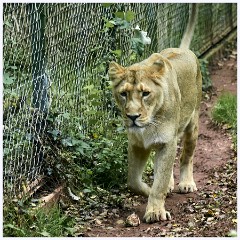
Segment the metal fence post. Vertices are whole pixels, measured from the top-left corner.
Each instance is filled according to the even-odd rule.
[[[31,33],[32,38],[31,39],[31,43],[32,47],[31,51],[32,59],[32,72],[33,94],[33,101],[32,103],[33,107],[43,112],[47,112],[49,103],[48,94],[47,94],[49,82],[48,77],[46,73],[46,68],[47,58],[45,49],[46,41],[45,34],[46,18],[44,10],[44,3],[33,3],[28,5],[29,13],[30,13]]]
[[[49,84],[49,80],[46,71],[47,60],[46,49],[46,38],[45,31],[46,21],[45,8],[45,4],[41,3],[33,3],[28,5],[28,11],[31,27],[30,25],[31,41],[31,49],[32,71],[32,89],[33,87],[32,97],[33,117],[36,121],[34,138],[35,152],[34,156],[42,162],[44,157],[43,148],[43,144],[41,140],[43,136],[44,130],[46,126],[46,118],[48,111],[49,105],[48,92]]]

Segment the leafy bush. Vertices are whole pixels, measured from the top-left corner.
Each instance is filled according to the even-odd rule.
[[[47,153],[47,160],[50,167],[48,170],[50,174],[56,174],[71,186],[77,190],[85,188],[90,188],[94,186],[98,186],[106,188],[118,187],[126,181],[127,159],[127,138],[123,128],[120,125],[119,120],[109,119],[109,129],[105,132],[105,136],[99,132],[94,131],[94,132],[88,135],[80,133],[79,128],[81,124],[78,121],[76,117],[70,115],[70,119],[75,119],[75,122],[70,122],[66,123],[69,116],[67,118],[62,118],[62,126],[66,126],[60,130],[54,128],[54,125],[47,130],[50,143],[45,143],[46,146],[50,144],[56,148],[55,152],[53,148],[46,149]],[[54,117],[49,117],[53,122],[60,121],[59,115]]]

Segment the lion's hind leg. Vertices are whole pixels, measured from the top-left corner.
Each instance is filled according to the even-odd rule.
[[[182,153],[180,159],[180,179],[179,188],[180,192],[184,193],[191,192],[197,190],[196,185],[193,178],[193,159],[194,151],[195,149],[198,136],[198,112],[196,111],[192,119],[185,130],[183,137],[183,148]]]

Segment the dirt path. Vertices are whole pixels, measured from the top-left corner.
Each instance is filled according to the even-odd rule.
[[[210,68],[211,78],[213,82],[214,90],[209,99],[203,101],[201,106],[199,139],[195,154],[194,171],[195,180],[198,188],[198,192],[186,194],[178,194],[176,185],[174,192],[166,199],[166,209],[170,211],[173,220],[151,224],[142,223],[137,227],[127,227],[123,224],[127,216],[134,212],[142,219],[146,208],[147,199],[139,196],[130,195],[126,206],[121,209],[117,209],[109,210],[105,217],[89,227],[83,236],[96,237],[103,237],[107,236],[112,237],[129,237],[133,236],[135,237],[180,236],[178,237],[190,236],[194,237],[201,236],[209,236],[213,237],[222,236],[226,236],[231,229],[236,229],[236,157],[231,147],[231,138],[229,134],[221,128],[217,127],[211,122],[210,113],[212,106],[219,95],[224,91],[229,91],[236,93],[237,89],[236,84],[237,80],[236,69],[236,52],[230,58],[220,61]],[[176,163],[174,174],[175,174],[175,183],[177,186],[179,177],[178,163]]]

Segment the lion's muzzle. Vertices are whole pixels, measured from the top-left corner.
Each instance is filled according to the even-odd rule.
[[[128,121],[126,123],[127,127],[131,127],[129,128],[136,127],[142,127],[142,124],[139,123],[140,118],[141,114],[126,114]]]
[[[140,114],[134,115],[126,114],[128,118],[132,120],[133,122],[134,123],[136,122],[134,121],[142,115]]]

